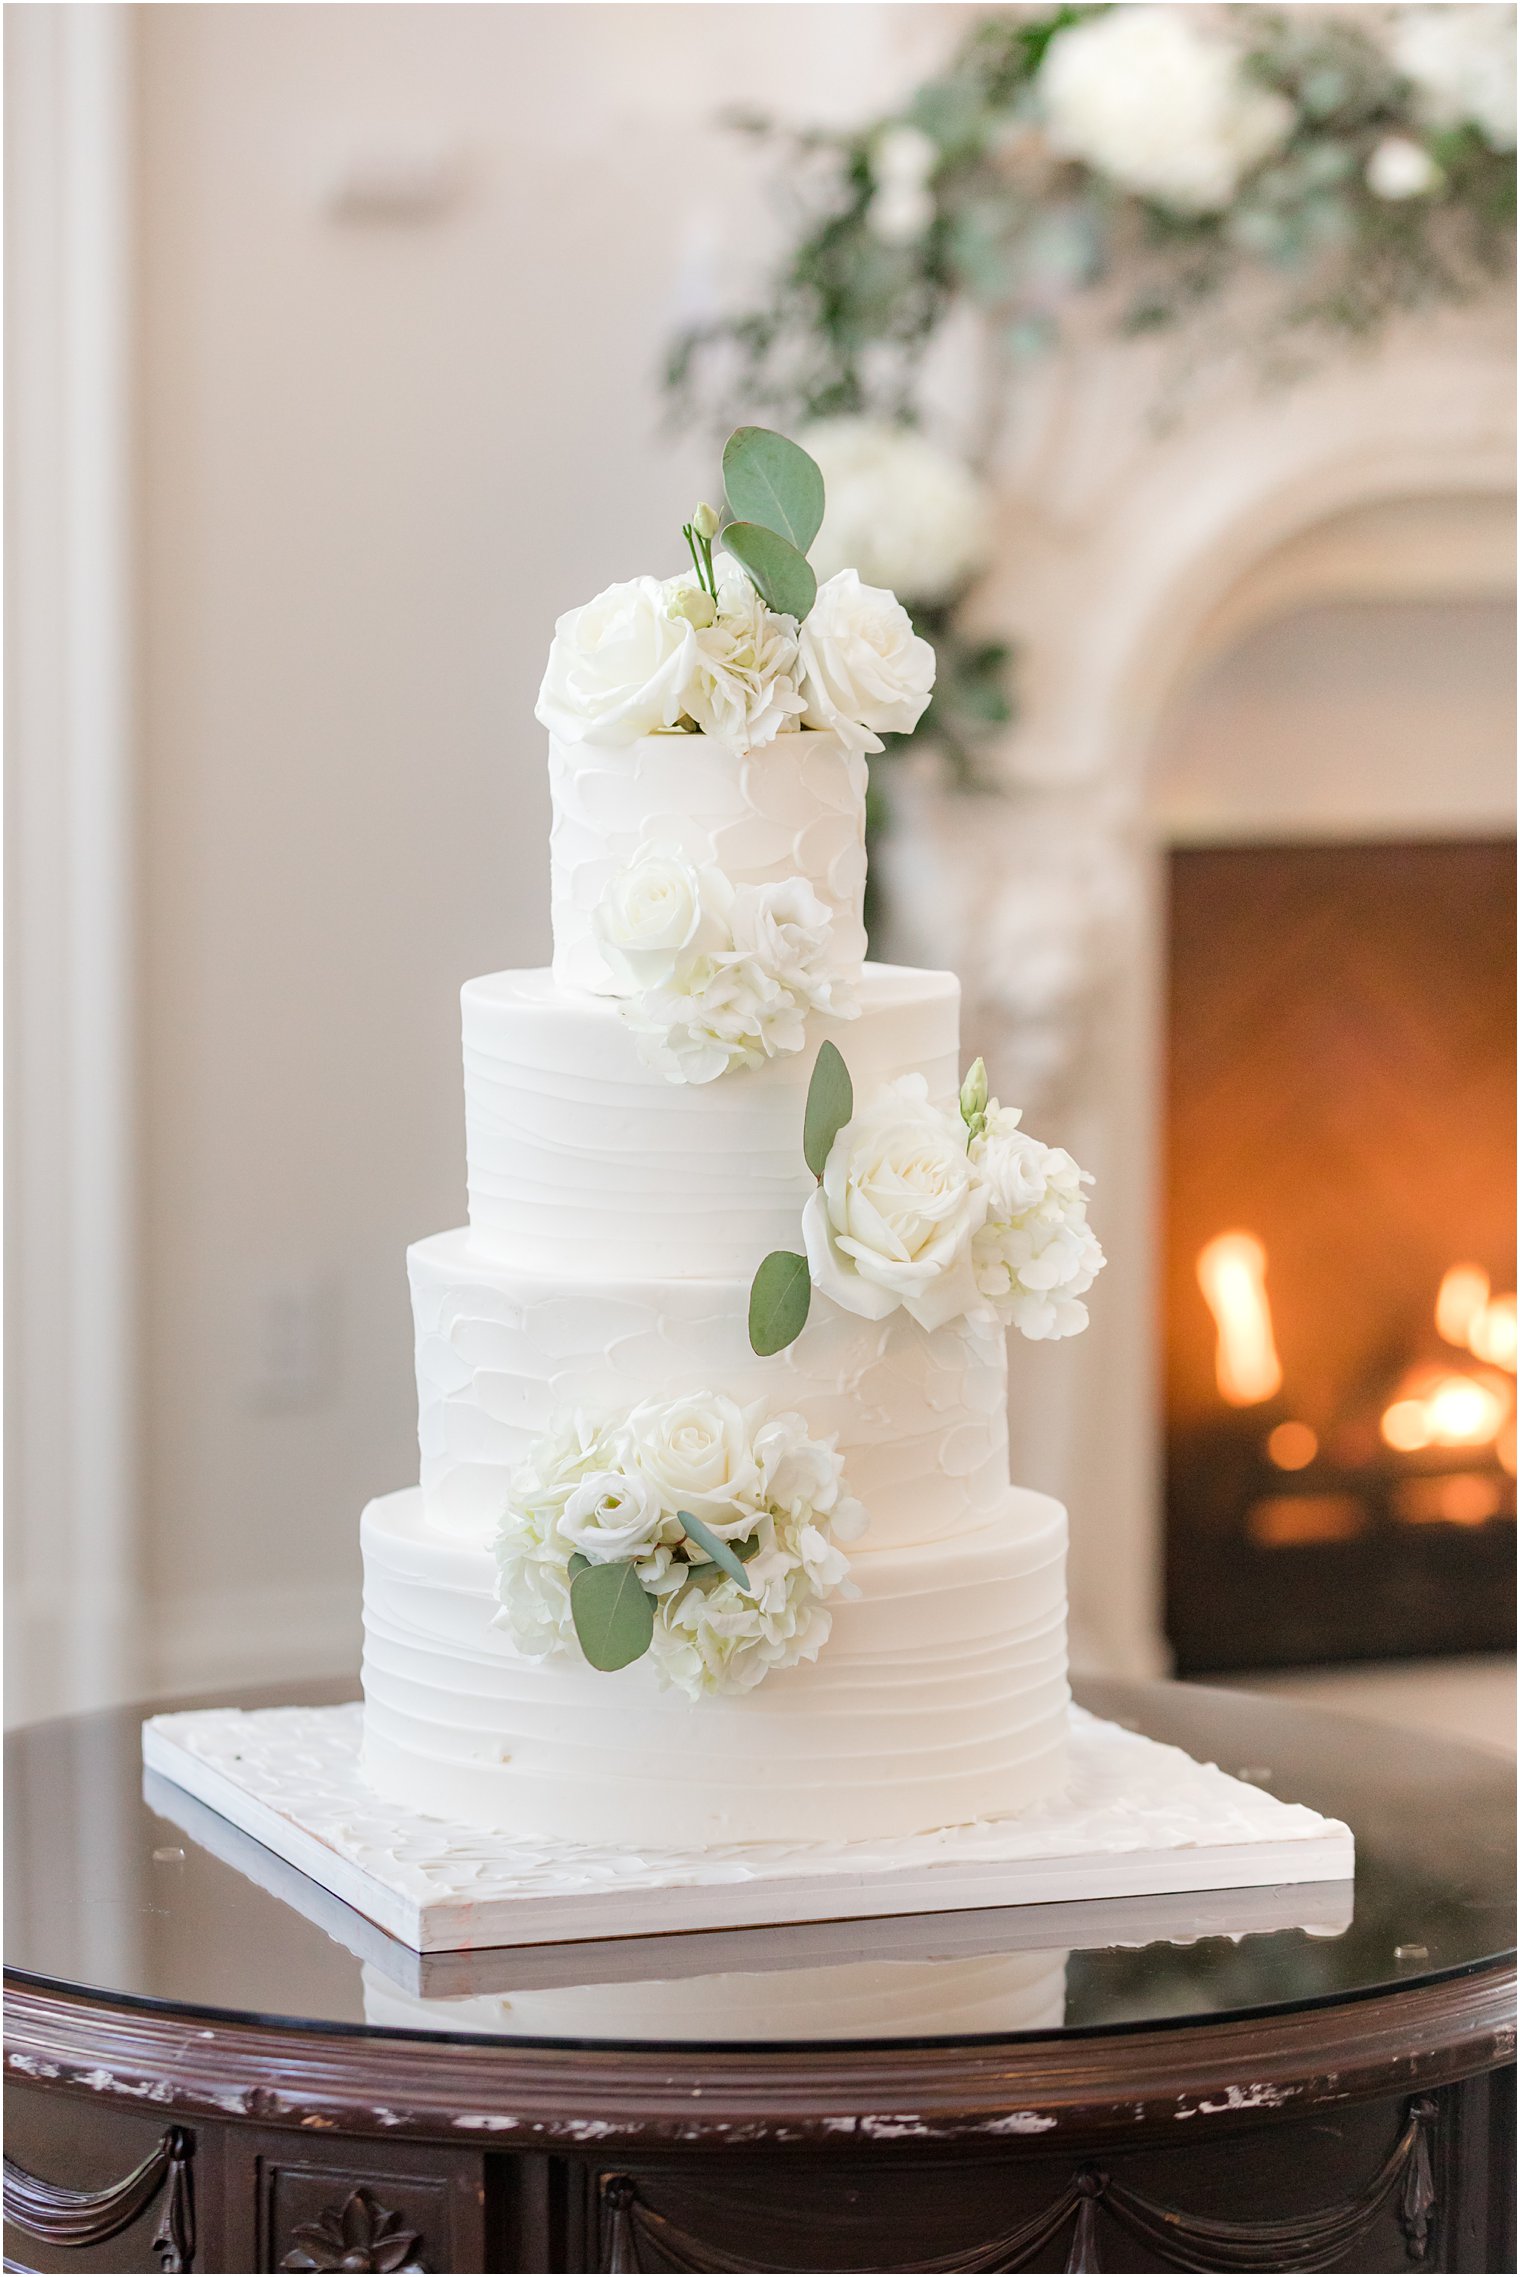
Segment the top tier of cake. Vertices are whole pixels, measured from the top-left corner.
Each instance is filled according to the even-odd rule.
[[[552,797],[551,886],[555,982],[563,988],[612,994],[613,983],[594,936],[594,913],[608,887],[644,848],[677,849],[699,866],[712,865],[735,887],[804,878],[832,915],[829,967],[844,977],[857,972],[867,952],[864,925],[866,760],[831,733],[803,731],[779,735],[759,750],[740,757],[708,736],[667,732],[615,747],[550,739],[549,767]]]

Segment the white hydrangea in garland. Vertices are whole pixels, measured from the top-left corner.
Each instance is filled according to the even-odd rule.
[[[847,981],[833,966],[833,919],[830,911],[800,875],[759,885],[735,886],[715,865],[697,865],[677,848],[647,842],[609,883],[593,915],[593,933],[620,999],[620,1008],[650,1065],[674,1083],[699,1084],[802,1048],[809,1011],[850,1019],[859,1010]]]
[[[530,1659],[583,1650],[574,1592],[583,1574],[612,1566],[626,1573],[635,1616],[648,1624],[647,1642],[597,1666],[621,1666],[647,1650],[661,1681],[691,1696],[750,1690],[774,1670],[815,1658],[829,1637],[832,1604],[857,1593],[842,1544],[857,1539],[867,1523],[861,1505],[846,1494],[834,1441],[815,1439],[795,1412],[771,1416],[719,1394],[697,1394],[675,1400],[646,1402],[619,1417],[564,1413],[536,1443],[514,1476],[496,1547],[500,1611],[495,1620]],[[743,1570],[742,1583],[696,1536]]]

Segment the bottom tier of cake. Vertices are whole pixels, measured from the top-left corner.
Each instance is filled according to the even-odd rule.
[[[1066,1722],[1065,1513],[1051,1498],[1014,1488],[998,1518],[958,1539],[852,1555],[860,1597],[836,1606],[832,1633],[817,1661],[773,1674],[751,1692],[692,1700],[661,1686],[648,1660],[608,1676],[567,1655],[529,1662],[496,1626],[491,1551],[431,1531],[419,1489],[377,1500],[365,1512],[365,1776],[387,1800],[532,1839],[683,1849],[758,1842],[825,1842],[895,1836],[1016,1813],[1059,1789],[1064,1779]]]
[[[735,1972],[649,1981],[533,1986],[498,1994],[429,1999],[401,1989],[372,1965],[364,1969],[365,2020],[382,2028],[499,2036],[693,2042],[789,2042],[967,2033],[1019,2034],[1060,2029],[1064,2025],[1066,1952],[1054,1950],[920,1961],[864,1960],[778,1971]]]

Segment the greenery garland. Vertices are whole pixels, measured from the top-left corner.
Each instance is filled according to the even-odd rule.
[[[1064,6],[989,16],[974,27],[944,72],[922,85],[901,112],[845,132],[790,131],[753,117],[735,123],[776,143],[799,209],[796,239],[759,304],[685,331],[672,346],[665,381],[677,408],[734,423],[762,412],[793,429],[845,417],[918,424],[926,355],[949,317],[972,308],[990,355],[986,421],[969,454],[985,473],[1018,367],[1070,333],[1081,316],[1123,336],[1164,333],[1197,340],[1206,310],[1232,311],[1232,345],[1270,376],[1289,376],[1329,343],[1370,339],[1400,312],[1472,298],[1512,269],[1515,192],[1512,80],[1506,91],[1501,44],[1513,10],[1476,6],[1280,12],[1239,4],[1212,8]],[[917,736],[936,744],[962,778],[975,777],[978,748],[1011,716],[1008,651],[962,629],[968,582],[913,616],[940,651],[940,688]],[[1193,99],[1173,134],[1140,80],[1154,55],[1157,98]]]

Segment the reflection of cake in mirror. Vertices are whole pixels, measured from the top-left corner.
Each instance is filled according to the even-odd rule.
[[[618,2041],[797,2042],[985,2033],[1018,2034],[1060,2029],[1064,2022],[1066,1953],[1058,1950],[918,1961],[873,1959],[786,1970],[726,1973],[636,1982],[535,1986],[512,1992],[432,1999],[404,1990],[372,1962],[363,1966],[365,2021],[375,2027],[520,2038],[589,2038]]]

